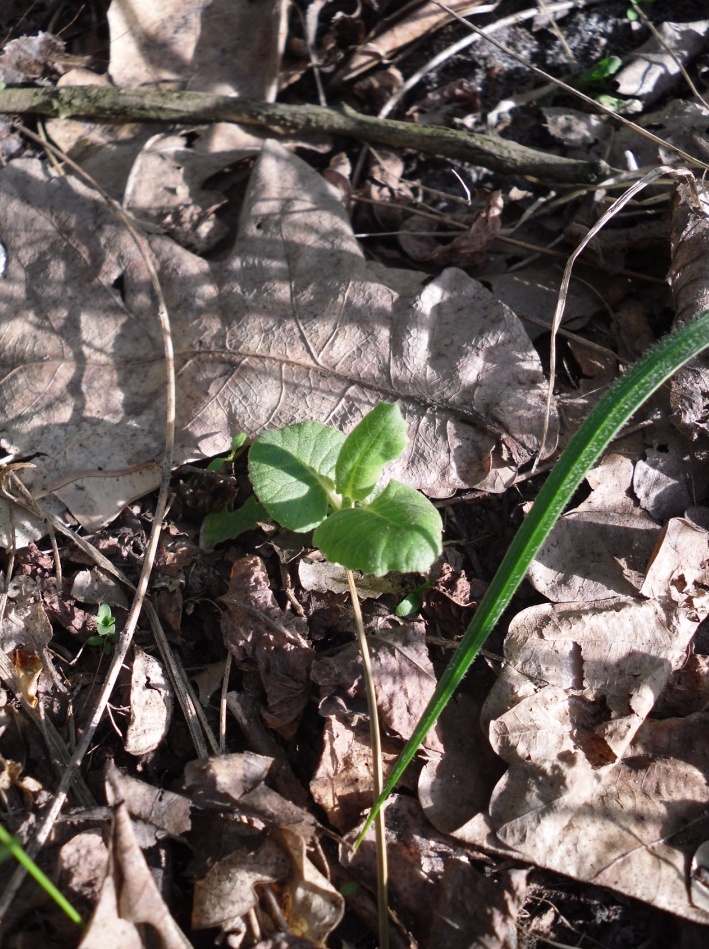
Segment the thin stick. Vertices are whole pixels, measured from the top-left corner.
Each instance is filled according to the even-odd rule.
[[[558,295],[557,304],[551,324],[550,358],[549,379],[545,419],[539,451],[531,472],[536,470],[537,462],[543,458],[549,427],[555,380],[556,364],[555,339],[561,323],[566,304],[573,267],[578,257],[588,244],[607,223],[616,214],[640,191],[648,184],[664,175],[686,178],[693,178],[688,170],[674,169],[668,166],[658,166],[632,185],[615,201],[583,238],[569,257],[565,267]]]
[[[353,573],[350,569],[346,569],[346,573],[353,610],[359,647],[362,657],[365,687],[370,723],[373,765],[374,803],[378,801],[384,788],[381,741],[374,679],[368,643],[362,616],[359,598]],[[377,871],[377,891],[379,942],[379,949],[389,949],[388,903],[388,865],[386,844],[384,812],[380,808],[374,822]]]

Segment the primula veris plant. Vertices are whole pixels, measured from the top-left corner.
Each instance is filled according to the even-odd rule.
[[[440,555],[442,548],[442,523],[439,513],[427,498],[408,485],[392,480],[383,486],[379,483],[384,466],[400,456],[407,444],[406,425],[397,404],[378,403],[346,437],[337,429],[315,422],[300,423],[260,435],[249,449],[249,476],[258,499],[272,519],[284,527],[301,532],[314,530],[313,542],[330,561],[351,569],[378,576],[391,572],[425,572]]]

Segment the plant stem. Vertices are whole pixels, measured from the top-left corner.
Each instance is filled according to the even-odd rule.
[[[74,923],[83,927],[83,921],[80,915],[53,883],[27,854],[19,842],[0,823],[0,843],[27,871],[44,891],[54,900],[57,905],[68,917]]]
[[[372,749],[373,765],[374,804],[380,799],[384,787],[381,743],[375,687],[370,654],[362,616],[359,598],[353,573],[350,569],[346,569],[359,646],[362,657],[366,695],[370,721],[370,732]],[[388,866],[386,846],[384,811],[379,808],[374,822],[377,869],[377,893],[379,936],[379,949],[389,949],[388,905]]]

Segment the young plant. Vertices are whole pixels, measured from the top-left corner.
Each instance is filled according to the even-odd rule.
[[[274,521],[294,531],[314,531],[313,542],[329,560],[346,568],[362,659],[369,712],[374,770],[374,798],[380,799],[383,789],[381,743],[370,655],[352,570],[380,576],[389,572],[425,572],[442,552],[442,521],[430,501],[413,488],[393,480],[383,486],[379,484],[384,466],[400,456],[407,444],[406,425],[396,404],[378,403],[346,438],[339,430],[316,422],[301,423],[260,435],[250,448],[248,462],[249,475],[259,501]],[[388,947],[386,843],[383,816],[381,810],[374,821],[376,837],[380,949]]]
[[[532,561],[585,476],[620,429],[655,391],[679,369],[709,345],[709,310],[684,326],[671,332],[620,377],[591,412],[567,446],[539,493],[530,512],[517,533],[463,637],[441,678],[411,737],[397,760],[383,793],[366,822],[355,846],[360,844],[383,804],[400,779],[419,747],[445,707],[489,636],[525,575]]]
[[[258,499],[274,521],[296,532],[314,531],[313,541],[327,559],[348,569],[381,576],[389,572],[426,572],[442,551],[442,527],[440,515],[430,501],[413,488],[392,479],[382,488],[378,484],[384,465],[400,456],[407,443],[406,425],[396,404],[380,403],[346,436],[336,429],[316,422],[306,422],[262,434],[250,447],[248,463],[249,476]]]
[[[110,652],[115,640],[115,618],[112,614],[111,607],[107,604],[100,604],[98,610],[96,621],[97,633],[86,640],[86,645],[93,646],[101,646],[105,655]]]

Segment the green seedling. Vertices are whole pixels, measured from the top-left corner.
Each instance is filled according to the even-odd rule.
[[[391,572],[426,572],[442,551],[442,525],[440,515],[430,501],[413,488],[394,480],[382,487],[378,483],[384,464],[399,457],[407,443],[406,427],[397,404],[379,403],[347,437],[336,429],[316,422],[305,422],[260,435],[251,446],[248,464],[249,476],[258,499],[273,520],[282,526],[297,532],[314,531],[313,541],[327,559],[348,569],[378,576]]]
[[[19,862],[35,881],[68,917],[75,924],[83,926],[83,920],[75,909],[24,850],[19,840],[9,833],[4,826],[0,823],[0,859],[11,855]]]
[[[379,482],[385,465],[399,457],[407,445],[407,428],[397,404],[378,403],[346,438],[339,430],[316,422],[301,423],[260,435],[249,449],[248,472],[257,497],[272,519],[284,527],[297,532],[314,531],[313,542],[329,560],[346,568],[365,678],[373,756],[375,800],[380,799],[383,789],[381,743],[369,650],[352,570],[381,576],[389,572],[426,572],[442,552],[442,524],[440,516],[430,501],[413,488],[393,480],[382,486]],[[380,949],[389,947],[387,908],[387,865],[383,815],[380,811],[374,821],[376,835]]]
[[[622,60],[616,56],[608,56],[601,59],[592,66],[582,71],[575,81],[575,84],[581,88],[586,88],[591,85],[603,82],[618,72],[622,65]]]
[[[86,645],[102,647],[104,654],[109,654],[115,641],[115,631],[116,633],[115,619],[108,604],[100,604],[98,610],[96,621],[97,633],[86,640]]]
[[[681,367],[709,346],[709,311],[705,311],[695,320],[669,334],[618,379],[592,411],[571,440],[547,479],[505,556],[420,720],[396,763],[383,792],[366,822],[357,842],[358,847],[385,800],[397,784],[431,728],[437,720],[497,623],[549,533],[586,475],[621,428],[654,392]]]
[[[231,450],[227,455],[213,458],[207,467],[207,471],[214,473],[219,472],[224,465],[234,461],[239,451],[247,440],[248,436],[244,432],[232,437]]]

